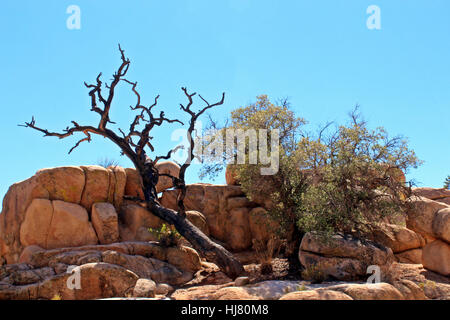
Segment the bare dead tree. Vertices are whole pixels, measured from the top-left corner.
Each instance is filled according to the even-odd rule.
[[[179,190],[177,201],[179,212],[162,206],[158,200],[156,186],[160,175],[155,165],[160,159],[169,159],[171,155],[177,148],[171,150],[164,156],[157,156],[152,160],[147,154],[147,149],[154,153],[154,147],[151,142],[152,138],[150,134],[152,129],[165,123],[177,123],[184,125],[180,120],[167,118],[162,110],[156,117],[152,110],[157,106],[159,95],[154,99],[153,105],[147,106],[141,105],[141,98],[136,88],[138,82],[131,82],[125,78],[131,62],[125,55],[119,44],[119,48],[122,63],[114,74],[110,84],[104,84],[108,94],[103,95],[102,89],[101,73],[97,76],[95,84],[84,84],[89,90],[91,101],[91,111],[98,113],[100,117],[98,126],[81,125],[74,121],[62,133],[52,132],[36,126],[35,118],[21,126],[27,127],[42,132],[45,136],[56,137],[63,139],[77,133],[84,133],[83,137],[69,150],[69,154],[83,142],[90,142],[92,134],[102,136],[110,140],[120,148],[122,153],[130,159],[140,174],[143,184],[143,190],[147,207],[153,214],[175,227],[180,234],[185,237],[202,256],[218,265],[230,278],[235,278],[244,271],[240,262],[229,252],[224,248],[211,240],[206,236],[186,218],[184,200],[186,193],[185,174],[194,156],[194,140],[192,136],[197,119],[207,110],[223,104],[225,96],[224,92],[220,101],[212,104],[199,95],[205,106],[198,111],[192,110],[196,93],[189,93],[186,87],[182,89],[188,101],[186,105],[180,104],[180,109],[190,117],[187,137],[189,142],[187,159],[181,166],[180,172],[178,177],[167,174],[160,174],[171,178],[175,188]],[[121,81],[129,84],[137,99],[136,105],[129,107],[137,113],[127,133],[120,129],[120,135],[108,128],[108,123],[115,124],[110,118],[110,111],[116,88]]]

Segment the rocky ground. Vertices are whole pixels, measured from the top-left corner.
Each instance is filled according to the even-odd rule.
[[[260,300],[320,300],[324,299],[341,300],[405,300],[450,299],[450,278],[425,269],[419,264],[409,264],[394,262],[389,269],[389,275],[384,282],[376,284],[367,284],[362,279],[358,281],[325,281],[318,283],[301,279],[300,271],[292,272],[286,259],[278,258],[273,260],[274,273],[261,276],[259,264],[253,263],[245,265],[245,274],[233,281],[222,272],[214,264],[202,261],[195,251],[186,247],[163,248],[154,242],[125,242],[106,245],[90,246],[26,252],[22,258],[22,263],[0,266],[0,299],[74,299],[141,298],[187,300],[227,300],[231,299]],[[79,266],[80,278],[80,288],[71,288],[68,284],[75,273],[67,269],[71,266]]]

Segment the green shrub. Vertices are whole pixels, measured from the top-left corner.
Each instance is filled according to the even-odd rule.
[[[181,235],[178,232],[174,227],[164,224],[158,229],[148,228],[149,232],[155,235],[162,246],[169,247],[177,246],[180,239],[181,239]]]
[[[407,140],[400,136],[390,137],[384,128],[370,129],[359,113],[357,107],[350,115],[350,121],[343,125],[326,124],[316,132],[305,131],[306,122],[303,118],[297,117],[286,101],[279,103],[271,103],[267,96],[259,96],[255,103],[232,111],[230,124],[223,128],[240,129],[276,129],[280,130],[279,153],[279,171],[273,175],[261,175],[260,169],[268,166],[260,164],[245,164],[233,165],[233,171],[243,190],[252,201],[269,200],[272,204],[267,212],[278,221],[281,227],[279,236],[288,240],[286,251],[288,256],[296,255],[301,238],[305,232],[315,231],[325,239],[330,235],[340,232],[362,237],[371,232],[372,228],[389,217],[404,213],[410,208],[408,198],[411,193],[412,181],[406,181],[404,173],[422,164],[413,151],[409,148]],[[217,173],[211,166],[204,166],[204,172]],[[248,159],[251,151],[246,147],[246,159]]]

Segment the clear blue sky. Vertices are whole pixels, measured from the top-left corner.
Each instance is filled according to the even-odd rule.
[[[343,121],[348,111],[357,103],[371,126],[384,126],[392,134],[402,134],[410,139],[410,144],[426,164],[408,174],[423,186],[440,187],[446,175],[450,174],[450,18],[450,2],[446,0],[325,0],[294,1],[238,0],[121,1],[101,0],[43,1],[3,0],[0,4],[1,118],[0,197],[5,193],[9,185],[32,176],[39,168],[68,165],[95,164],[100,157],[117,158],[123,167],[131,164],[123,157],[119,157],[118,149],[102,138],[95,138],[90,144],[84,143],[69,156],[68,151],[76,139],[43,138],[40,133],[16,125],[35,117],[38,125],[60,131],[73,120],[83,123],[97,124],[97,115],[89,111],[89,97],[82,81],[92,82],[100,71],[107,80],[120,62],[117,43],[121,43],[132,63],[128,78],[137,81],[144,103],[151,103],[157,93],[161,95],[160,104],[169,116],[178,116],[178,104],[185,101],[180,87],[185,86],[212,101],[219,98],[222,91],[227,93],[225,105],[211,114],[218,119],[226,117],[232,109],[253,101],[258,94],[267,94],[272,98],[289,96],[296,111],[314,125],[331,120]],[[134,102],[134,97],[126,86],[118,92],[111,116],[126,129],[130,118],[128,106]],[[67,7],[74,4],[81,8],[81,30],[70,30],[66,27]],[[381,8],[381,30],[368,30],[366,8],[373,3]],[[175,142],[170,141],[172,126],[155,133],[156,145],[163,155]],[[188,176],[189,182],[199,181],[195,167]],[[221,176],[216,183],[225,181]]]

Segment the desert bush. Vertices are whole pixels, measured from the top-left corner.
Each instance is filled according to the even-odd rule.
[[[310,281],[313,283],[320,283],[326,280],[326,275],[324,271],[323,272],[323,268],[322,264],[318,263],[317,264],[313,264],[306,266],[306,267],[301,273],[301,275],[302,279]]]
[[[321,155],[320,166],[316,167],[317,174],[314,182],[309,184],[302,196],[301,205],[298,209],[299,215],[298,226],[305,232],[313,231],[325,237],[340,232],[362,237],[373,231],[373,227],[386,218],[405,213],[411,204],[407,199],[411,194],[411,183],[407,183],[404,178],[403,172],[407,172],[412,167],[416,168],[421,162],[407,145],[407,141],[401,137],[390,138],[385,130],[381,127],[371,131],[356,109],[351,115],[349,124],[338,127],[327,140],[323,142],[325,152]]]
[[[106,157],[105,157],[97,160],[97,165],[98,165],[105,168],[111,167],[115,167],[119,165],[119,163],[117,160]]]
[[[173,226],[169,226],[165,224],[162,224],[162,225],[159,229],[151,228],[148,229],[150,233],[154,234],[157,238],[161,245],[165,247],[170,247],[177,246],[181,238],[181,236],[178,232]]]
[[[282,241],[277,237],[273,235],[268,241],[253,239],[253,248],[256,252],[258,261],[260,264],[260,270],[261,274],[269,274],[273,272],[272,261],[274,257],[278,256],[282,245]]]
[[[279,153],[279,171],[273,175],[261,175],[260,169],[266,165],[258,164],[249,164],[250,149],[246,148],[246,164],[233,164],[233,170],[243,190],[251,200],[257,202],[261,199],[270,200],[272,204],[267,212],[278,221],[280,226],[279,236],[288,240],[286,252],[288,256],[296,256],[302,235],[313,230],[325,239],[330,235],[339,232],[348,233],[360,237],[371,232],[371,228],[388,217],[408,211],[410,203],[407,198],[411,193],[411,181],[405,181],[404,175],[409,169],[417,167],[421,162],[409,147],[406,139],[400,136],[390,137],[384,128],[370,129],[359,113],[357,108],[349,114],[349,123],[342,125],[328,123],[316,132],[305,131],[306,122],[303,118],[297,117],[286,100],[275,104],[271,103],[267,96],[258,96],[256,103],[232,111],[230,124],[220,130],[229,129],[276,129],[280,130]],[[217,173],[209,166],[205,166],[203,172]]]

